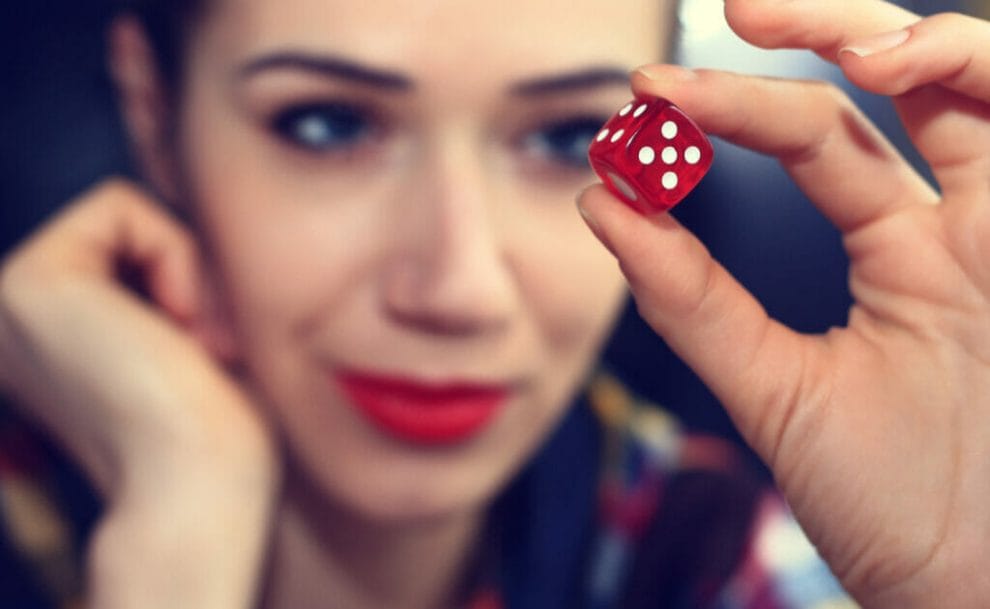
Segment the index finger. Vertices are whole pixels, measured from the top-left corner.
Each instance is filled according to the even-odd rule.
[[[805,374],[823,353],[817,338],[799,335],[770,318],[758,300],[712,257],[702,242],[668,213],[645,217],[611,195],[601,184],[584,190],[577,205],[591,230],[617,258],[636,302],[640,315],[720,399],[745,439],[771,466],[785,426],[793,421],[795,397],[809,386]],[[800,404],[810,406],[810,399]]]
[[[915,13],[881,0],[725,0],[725,16],[733,30],[746,41],[759,47],[770,49],[782,48],[811,49],[830,61],[836,61],[840,51],[854,41],[885,32],[906,28],[918,22],[922,18]]]

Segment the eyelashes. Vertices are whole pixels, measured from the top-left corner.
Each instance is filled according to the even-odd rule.
[[[539,161],[552,163],[569,169],[589,169],[587,150],[592,140],[607,120],[607,116],[585,115],[578,115],[550,121],[537,126],[524,136],[522,144],[528,156],[534,157]]]
[[[292,106],[276,114],[270,125],[272,130],[284,141],[292,145],[314,153],[343,152],[355,148],[372,136],[375,129],[375,121],[370,111],[355,104],[344,102],[319,102]]]
[[[269,127],[279,140],[314,156],[354,154],[371,143],[381,143],[388,147],[389,134],[395,133],[387,128],[386,118],[369,105],[348,101],[329,100],[292,104],[278,111],[269,121]],[[534,165],[542,169],[554,169],[566,171],[590,171],[587,156],[587,148],[609,116],[605,114],[576,113],[570,116],[558,116],[530,123],[512,138],[517,144],[513,147],[520,156],[520,162]]]

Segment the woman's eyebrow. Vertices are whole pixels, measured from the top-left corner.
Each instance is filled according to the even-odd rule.
[[[399,72],[368,66],[341,56],[289,50],[267,53],[249,60],[236,71],[242,80],[270,71],[285,70],[306,72],[329,78],[333,78],[382,89],[397,91],[407,91],[413,89],[413,82],[411,78]]]
[[[629,70],[617,67],[593,67],[574,71],[530,78],[517,82],[510,87],[510,91],[513,95],[525,97],[548,95],[556,94],[607,86],[618,85],[628,86],[629,80]]]

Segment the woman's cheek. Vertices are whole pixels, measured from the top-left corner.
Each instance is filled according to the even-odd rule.
[[[525,285],[526,299],[535,315],[542,334],[554,356],[567,358],[578,352],[582,359],[590,360],[612,325],[625,296],[625,282],[614,258],[596,241],[580,220],[576,211],[569,205],[566,211],[572,212],[575,218],[555,222],[556,226],[547,226],[539,231],[543,238],[532,242],[526,255],[518,262],[520,281]]]

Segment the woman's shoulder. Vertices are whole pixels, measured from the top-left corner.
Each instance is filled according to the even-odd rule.
[[[791,515],[784,501],[739,445],[726,439],[688,431],[671,412],[636,395],[614,376],[604,373],[597,375],[589,386],[589,402],[604,428],[602,468],[599,480],[599,518],[588,578],[591,605],[605,606],[608,601],[629,609],[641,607],[708,607],[722,609],[768,608],[777,609],[854,607]]]

